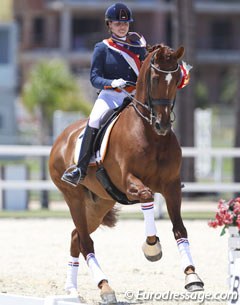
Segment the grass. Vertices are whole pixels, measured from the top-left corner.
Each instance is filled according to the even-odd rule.
[[[182,218],[188,220],[206,220],[213,219],[215,217],[215,213],[213,212],[209,212],[205,211],[203,212],[183,212],[182,214]]]
[[[0,211],[0,219],[6,218],[23,219],[37,219],[58,218],[69,218],[71,217],[69,212],[67,211],[53,211],[45,209],[38,209],[40,210],[36,210],[16,211]]]
[[[57,219],[62,218],[66,218],[70,219],[71,217],[69,211],[65,210],[64,211],[41,209],[36,210],[16,211],[0,211],[0,219],[12,219],[10,218],[17,219],[46,219],[53,218]],[[182,216],[184,220],[208,220],[215,217],[213,212],[197,212],[193,211],[195,212],[184,212],[183,211]],[[128,220],[133,219],[142,220],[143,218],[142,213],[138,212],[133,212],[125,213],[121,212],[120,214],[119,212],[119,219],[124,220]],[[164,219],[169,219],[167,213],[164,217]]]

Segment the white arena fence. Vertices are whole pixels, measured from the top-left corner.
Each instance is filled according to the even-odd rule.
[[[226,182],[220,181],[221,177],[222,166],[222,162],[224,158],[231,158],[240,157],[240,148],[220,148],[202,149],[191,147],[182,147],[183,158],[191,157],[196,158],[204,154],[216,159],[217,172],[220,173],[219,175],[218,181],[205,183],[199,182],[183,182],[184,186],[182,191],[190,193],[193,192],[200,192],[204,193],[213,192],[221,193],[228,192],[240,192],[240,183]],[[5,156],[10,157],[48,157],[50,153],[51,146],[38,146],[16,145],[0,145],[0,160]],[[13,189],[30,190],[55,190],[57,189],[51,180],[3,180],[2,181],[0,177],[0,197],[3,190]]]

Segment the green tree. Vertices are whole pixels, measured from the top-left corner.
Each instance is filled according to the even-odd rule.
[[[221,78],[221,82],[219,85],[220,94],[219,99],[221,104],[230,105],[232,106],[236,97],[237,89],[238,88],[237,84],[238,80],[237,76],[238,66],[236,65],[234,65],[234,67],[229,68],[224,71],[224,73]]]
[[[54,111],[58,109],[66,111],[81,111],[83,114],[88,115],[91,109],[91,105],[83,101],[80,92],[78,84],[76,80],[70,72],[66,64],[61,60],[58,59],[48,60],[49,61],[44,60],[35,65],[30,73],[28,80],[24,86],[22,94],[23,103],[30,112],[39,111],[41,119],[40,138],[41,144],[49,144],[49,137],[52,133],[52,120]],[[47,180],[47,158],[43,157],[41,159],[41,180]],[[48,208],[49,196],[47,191],[41,191],[41,202],[42,208]]]
[[[40,137],[41,144],[49,144],[48,135],[52,134],[52,120],[54,111],[58,109],[65,111],[81,111],[83,114],[88,115],[91,109],[91,105],[83,100],[81,96],[78,84],[76,80],[69,70],[66,64],[61,59],[53,59],[51,60],[43,60],[36,64],[31,71],[28,80],[24,85],[22,95],[23,103],[30,112],[39,111],[41,119],[41,131]]]

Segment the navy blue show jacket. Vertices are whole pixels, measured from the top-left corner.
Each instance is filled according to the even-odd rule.
[[[95,46],[92,59],[90,74],[90,80],[93,86],[98,89],[104,89],[104,86],[110,86],[113,79],[117,79],[121,78],[127,81],[136,82],[137,80],[137,76],[131,66],[127,62],[122,55],[115,51],[111,49],[103,42],[98,42]],[[145,47],[137,47],[127,46],[128,50],[138,55],[139,55],[140,62],[144,60],[146,55],[146,51]],[[119,45],[123,46],[122,44]]]

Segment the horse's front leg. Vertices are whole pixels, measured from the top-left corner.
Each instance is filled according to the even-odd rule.
[[[173,233],[176,240],[179,251],[181,258],[181,262],[183,270],[186,275],[185,284],[185,288],[190,292],[203,290],[204,283],[202,281],[199,277],[195,272],[195,267],[190,250],[186,227],[185,229],[181,215],[181,186],[180,179],[179,179],[167,185],[164,190],[164,194],[163,194],[165,198],[169,216],[173,225]]]
[[[153,198],[154,194],[148,187],[144,185],[140,179],[129,173],[126,178],[126,183],[127,195],[132,199],[136,199],[140,200],[141,204],[141,209],[143,213],[144,217],[144,221],[146,241],[144,243],[142,247],[145,256],[148,260],[153,262],[159,260],[162,256],[162,251],[158,236],[157,235],[157,231],[155,223],[154,214],[154,205]]]
[[[141,209],[143,213],[144,217],[145,234],[146,238],[145,242],[143,244],[142,249],[146,258],[150,261],[153,262],[160,260],[162,256],[162,252],[161,245],[159,239],[157,235],[157,229],[155,224],[154,211],[154,202],[149,202],[147,203],[141,203]]]

